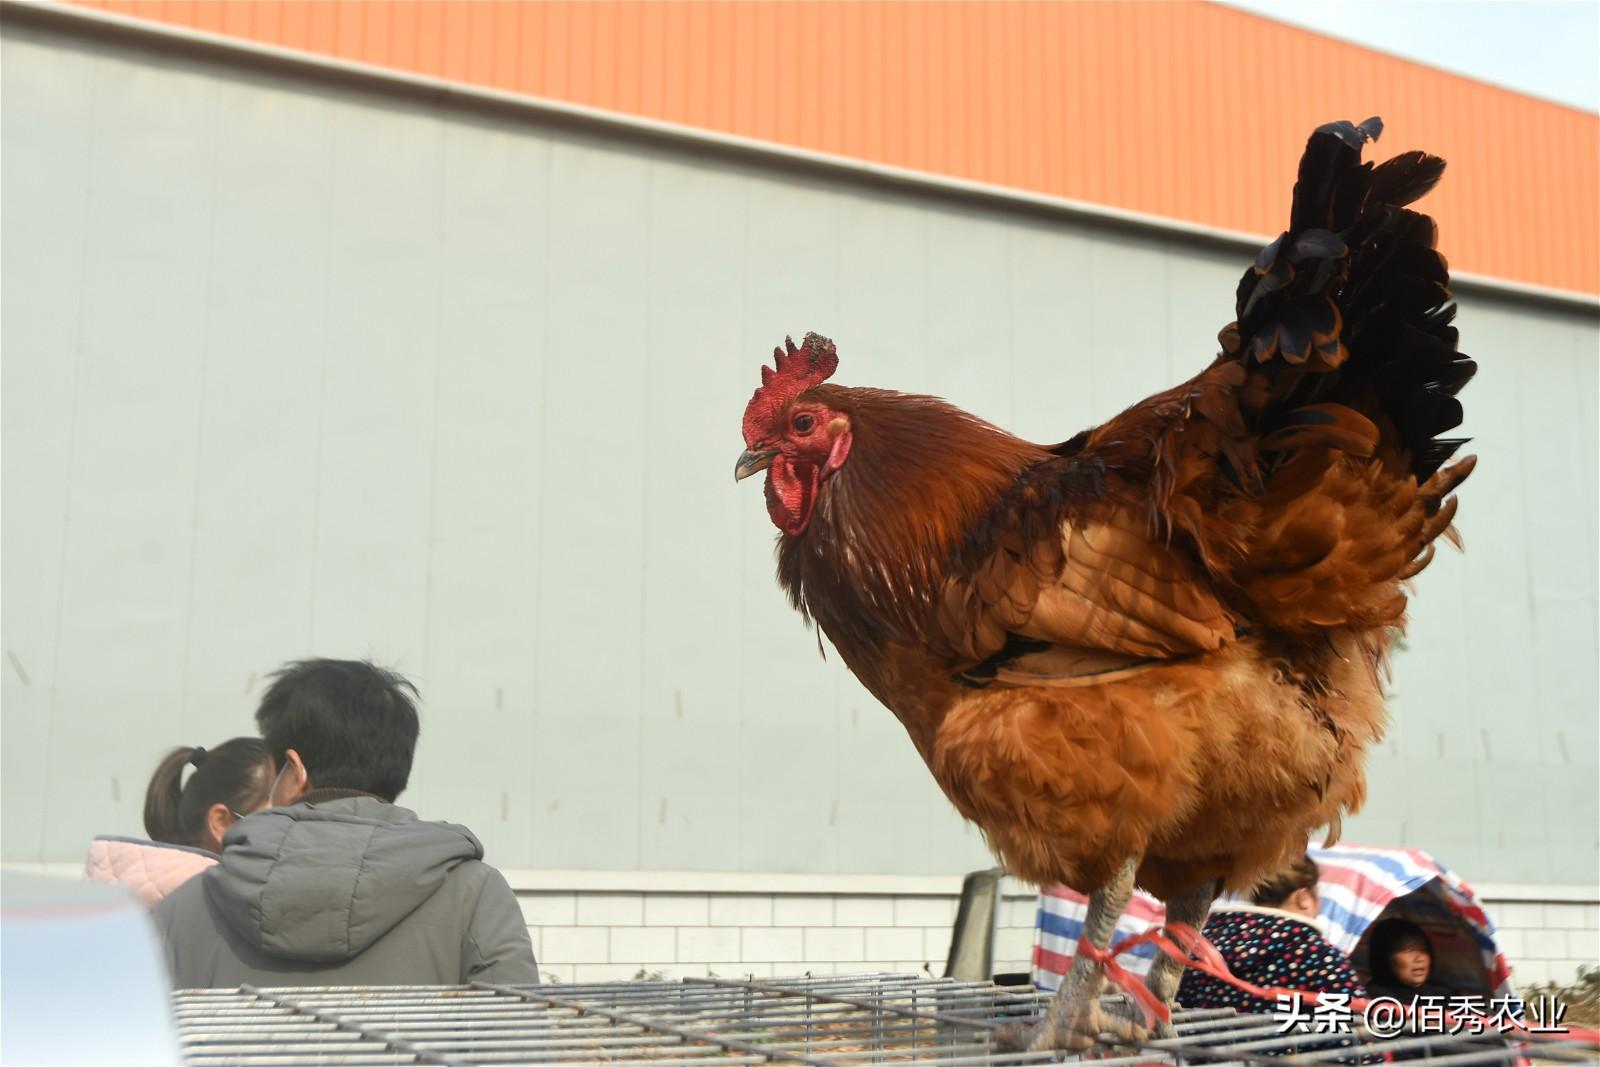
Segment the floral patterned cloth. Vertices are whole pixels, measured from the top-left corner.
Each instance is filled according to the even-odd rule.
[[[1347,957],[1332,945],[1311,920],[1280,910],[1235,904],[1213,913],[1204,926],[1204,935],[1217,949],[1234,975],[1256,985],[1323,993],[1347,993],[1353,997],[1366,997],[1365,989]],[[1276,1009],[1276,1001],[1258,998],[1194,970],[1185,971],[1176,1000],[1185,1008],[1232,1008],[1242,1012],[1271,1013]]]

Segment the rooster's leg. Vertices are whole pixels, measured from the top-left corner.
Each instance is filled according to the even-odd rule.
[[[1076,954],[1066,977],[1032,1041],[1032,1050],[1083,1050],[1095,1044],[1102,1033],[1108,1033],[1123,1041],[1136,1042],[1145,1039],[1145,1028],[1123,1016],[1102,1010],[1098,999],[1105,983],[1105,975],[1099,965],[1081,951]],[[1107,948],[1131,896],[1135,881],[1136,861],[1128,860],[1107,884],[1091,894],[1085,923],[1079,938],[1103,950]]]
[[[1213,883],[1176,895],[1167,902],[1167,922],[1187,924],[1198,931],[1202,928],[1217,894],[1218,884]],[[1161,1001],[1170,1006],[1174,1003],[1184,968],[1183,964],[1163,953],[1158,954],[1147,976],[1146,987]],[[1158,1025],[1157,1036],[1163,1038],[1176,1036],[1169,1022]]]

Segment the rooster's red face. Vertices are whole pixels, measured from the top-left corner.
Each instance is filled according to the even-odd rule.
[[[753,395],[744,415],[743,433],[747,449],[736,464],[736,481],[762,470],[768,471],[765,492],[769,514],[776,527],[794,537],[806,531],[824,480],[843,466],[852,444],[849,417],[804,394],[830,376],[837,365],[837,355],[831,340],[809,333],[800,349],[786,339],[787,352],[775,350],[775,368],[763,367],[763,385]]]

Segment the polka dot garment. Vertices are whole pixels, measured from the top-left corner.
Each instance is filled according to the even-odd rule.
[[[1235,976],[1257,985],[1282,987],[1310,992],[1348,993],[1353,997],[1365,997],[1365,991],[1348,958],[1326,940],[1311,922],[1287,912],[1262,908],[1216,911],[1205,924],[1204,934],[1218,950]],[[1186,1008],[1233,1008],[1241,1012],[1272,1013],[1276,1001],[1256,997],[1190,969],[1183,976],[1177,999]]]

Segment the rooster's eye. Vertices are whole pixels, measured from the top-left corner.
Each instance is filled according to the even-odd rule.
[[[812,428],[814,424],[814,420],[812,416],[805,414],[801,414],[794,419],[794,426],[797,431],[801,433],[808,433]]]

